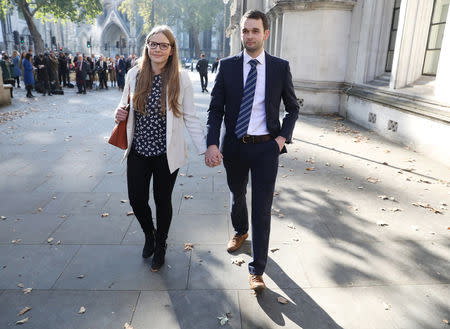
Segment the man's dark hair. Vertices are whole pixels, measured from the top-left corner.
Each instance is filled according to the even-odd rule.
[[[241,19],[240,23],[241,27],[245,19],[257,19],[255,20],[261,19],[263,24],[264,31],[265,31],[269,29],[269,25],[267,16],[262,12],[257,10],[250,10],[245,13],[244,14]]]

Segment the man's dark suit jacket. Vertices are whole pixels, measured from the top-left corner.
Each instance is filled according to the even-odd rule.
[[[221,60],[216,78],[214,87],[212,91],[207,124],[207,146],[215,145],[220,146],[223,157],[234,157],[239,142],[234,132],[239,113],[243,91],[244,84],[243,79],[243,52],[239,54]],[[282,136],[286,138],[286,143],[291,143],[293,130],[299,113],[299,104],[294,89],[288,61],[269,55],[266,51],[265,55],[266,69],[265,96],[265,104],[267,128],[272,137]],[[220,133],[220,129],[223,118],[226,130],[224,138],[223,145],[219,145]],[[283,119],[281,125],[279,119],[281,99],[284,102],[286,114]],[[285,146],[280,153],[286,153]]]
[[[121,75],[125,75],[126,73],[126,64],[124,60],[120,59],[119,58],[117,70],[117,74]]]
[[[76,79],[79,80],[84,80],[86,79],[87,71],[87,67],[89,64],[85,61],[84,60],[81,66],[81,70],[79,69],[78,64],[80,62],[75,62],[77,63],[76,72]]]
[[[207,74],[208,70],[208,60],[205,58],[203,58],[199,60],[196,65],[196,69],[199,73],[203,74]]]

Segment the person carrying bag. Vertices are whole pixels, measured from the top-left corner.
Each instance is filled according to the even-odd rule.
[[[115,121],[127,121],[127,146],[124,156],[127,161],[127,179],[129,200],[135,215],[140,224],[145,235],[145,243],[141,257],[148,258],[154,254],[151,265],[151,271],[158,271],[165,262],[166,244],[172,217],[171,197],[179,168],[187,163],[187,155],[184,128],[186,128],[198,153],[203,155],[206,150],[206,141],[200,121],[196,114],[193,97],[193,88],[187,72],[180,71],[179,66],[176,41],[170,28],[166,26],[157,26],[147,35],[145,47],[137,65],[128,71],[121,100],[115,112]],[[153,179],[153,193],[156,209],[156,229],[154,225],[152,213],[149,204],[150,179]],[[129,113],[125,110],[129,97]]]

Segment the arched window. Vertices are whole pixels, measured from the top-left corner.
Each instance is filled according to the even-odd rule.
[[[432,14],[429,31],[426,51],[424,61],[422,73],[425,75],[435,76],[436,75],[439,59],[442,43],[450,1],[450,0],[434,0],[433,12]]]

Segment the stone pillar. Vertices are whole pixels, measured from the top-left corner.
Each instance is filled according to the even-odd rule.
[[[334,113],[339,111],[339,94],[344,82],[347,64],[352,10],[356,2],[352,0],[335,1],[303,0],[278,0],[269,11],[272,17],[276,17],[276,26],[274,48],[273,53],[289,61],[295,89],[298,97],[304,99],[304,106],[301,111],[308,113]]]
[[[395,47],[392,69],[390,84],[390,88],[395,89],[402,88],[416,81],[422,74],[422,70],[428,35],[430,19],[433,7],[433,1],[413,0],[403,0],[401,4],[399,18],[398,28]]]
[[[435,84],[435,94],[438,99],[449,104],[450,104],[450,40],[450,10],[447,15],[446,24],[442,43],[437,72]]]

